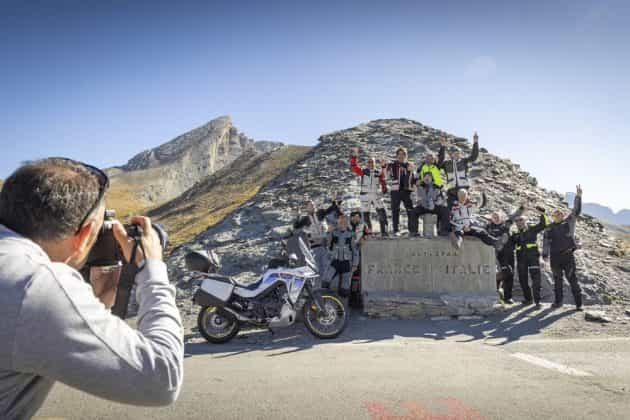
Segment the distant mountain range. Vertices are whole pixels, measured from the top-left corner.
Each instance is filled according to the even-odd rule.
[[[597,203],[583,203],[583,213],[593,216],[609,223],[620,225],[630,225],[630,209],[625,209],[615,213],[611,208]],[[572,206],[575,197],[575,193],[566,193],[566,201]]]

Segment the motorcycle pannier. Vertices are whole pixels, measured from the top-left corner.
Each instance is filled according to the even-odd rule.
[[[227,302],[231,296],[235,286],[230,283],[226,283],[207,279],[202,282],[200,289],[207,293],[224,302]]]

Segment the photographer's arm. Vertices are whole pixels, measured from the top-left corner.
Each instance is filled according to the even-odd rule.
[[[152,406],[168,405],[177,399],[183,380],[183,339],[181,319],[175,301],[175,290],[168,280],[166,265],[158,259],[152,257],[151,245],[149,240],[146,244],[148,258],[136,278],[136,294],[139,305],[138,329],[134,330],[126,323],[113,315],[94,295],[90,286],[85,283],[79,273],[64,264],[44,264],[33,277],[24,299],[24,303],[17,328],[14,355],[15,369],[40,375],[103,398],[128,404]]]

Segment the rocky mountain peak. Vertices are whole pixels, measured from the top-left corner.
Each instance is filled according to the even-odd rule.
[[[183,158],[188,154],[194,154],[209,157],[212,162],[212,154],[227,155],[238,155],[246,148],[252,145],[254,141],[238,131],[233,125],[230,116],[222,116],[175,138],[155,148],[143,151],[129,160],[121,169],[128,171],[146,169],[171,163]]]
[[[229,116],[222,116],[175,138],[155,148],[143,151],[132,158],[124,165],[110,170],[114,185],[120,185],[122,190],[133,190],[137,198],[152,204],[162,203],[177,196],[198,182],[233,162],[246,151],[251,149],[259,153],[265,153],[283,145],[278,142],[256,142],[237,129]]]

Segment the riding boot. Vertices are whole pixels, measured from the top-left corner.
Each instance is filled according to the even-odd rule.
[[[371,233],[372,229],[372,226],[370,213],[368,210],[367,212],[363,212],[363,220],[365,224],[366,224],[370,231]]]
[[[383,236],[387,236],[388,226],[387,216],[386,212],[384,208],[379,208],[381,209],[377,209],[377,213],[379,220],[381,235]]]

